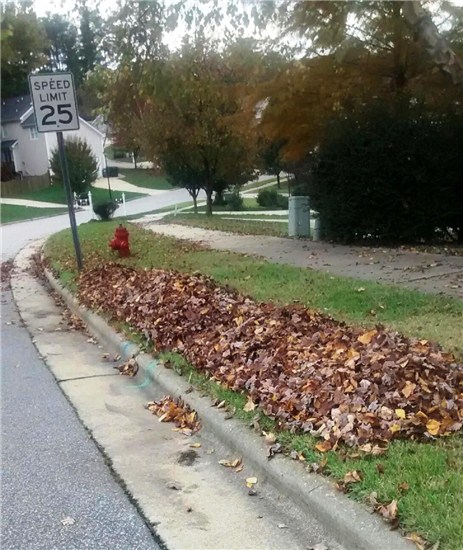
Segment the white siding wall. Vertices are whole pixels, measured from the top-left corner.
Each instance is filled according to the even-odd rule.
[[[85,139],[91,148],[98,162],[98,177],[102,177],[102,170],[104,167],[104,154],[103,143],[104,137],[95,129],[86,123],[81,118],[80,123],[80,129],[77,131],[68,131],[63,133],[63,135],[65,140],[70,137],[78,137],[81,139]],[[46,137],[46,147],[48,152],[48,156],[51,156],[51,152],[57,147],[57,143],[56,132],[44,134]]]
[[[43,134],[38,134],[38,139],[32,140],[29,128],[23,128],[17,123],[8,123],[4,125],[6,133],[5,139],[16,139],[19,143],[13,148],[16,171],[21,171],[26,176],[34,176],[46,174],[48,170],[48,160],[45,139]]]

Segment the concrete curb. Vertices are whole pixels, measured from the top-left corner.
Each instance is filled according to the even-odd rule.
[[[139,368],[138,377],[143,378],[142,387],[148,386],[153,383],[161,387],[164,392],[183,399],[190,407],[197,411],[203,425],[215,435],[231,452],[238,453],[261,481],[266,481],[291,500],[308,515],[314,517],[342,544],[349,548],[360,550],[412,550],[415,546],[395,532],[390,530],[381,518],[371,513],[363,506],[349,499],[334,489],[331,483],[323,477],[307,473],[300,464],[278,456],[269,461],[266,457],[266,447],[261,438],[249,430],[243,429],[243,423],[234,419],[224,420],[224,410],[213,408],[209,398],[201,397],[196,391],[192,391],[188,382],[155,360],[151,355],[141,352],[137,345],[124,339],[98,315],[80,306],[74,296],[57,281],[50,272],[46,270],[46,276],[53,289],[61,295],[69,308],[85,322],[92,333],[114,349],[125,359],[135,357]]]

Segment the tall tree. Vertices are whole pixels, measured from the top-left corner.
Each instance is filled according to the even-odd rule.
[[[49,45],[45,52],[48,59],[44,69],[51,71],[68,71],[72,72],[77,83],[79,83],[81,73],[78,55],[78,37],[77,28],[64,17],[58,14],[52,14],[48,13],[46,17],[40,19],[48,39]]]
[[[448,83],[445,77],[434,69],[434,65],[410,29],[402,14],[402,3],[389,1],[351,2],[300,1],[293,4],[284,4],[289,9],[281,12],[282,21],[288,31],[300,34],[307,56],[299,61],[289,64],[286,71],[280,73],[271,85],[261,90],[261,97],[269,97],[268,106],[263,115],[263,126],[270,138],[286,138],[285,155],[293,160],[303,158],[321,139],[328,120],[343,110],[349,111],[373,97],[381,97],[385,100],[393,99],[397,94],[407,93],[422,98],[428,103],[441,102],[446,98],[454,100],[461,96],[461,91]],[[453,30],[463,30],[458,23],[458,15],[462,10],[447,8],[446,2],[440,2],[442,9],[448,9],[447,25]]]
[[[102,61],[102,54],[100,51],[100,46],[103,36],[103,20],[98,11],[99,10],[89,8],[86,0],[80,0],[77,4],[77,8],[80,17],[79,26],[79,48],[78,52],[80,64],[80,74],[81,80],[85,80],[87,73],[94,70],[96,65]]]
[[[240,185],[251,178],[255,165],[255,132],[253,127],[254,113],[239,91],[243,81],[237,68],[226,63],[221,55],[211,50],[202,43],[192,45],[186,44],[180,53],[173,56],[163,73],[164,78],[163,85],[157,91],[157,95],[147,100],[144,125],[144,150],[160,159],[167,171],[172,164],[172,159],[176,157],[183,168],[178,184],[185,182],[185,177],[205,191],[207,200],[207,214],[212,215],[212,198],[214,192],[235,184]],[[176,174],[171,172],[171,177],[175,178]]]
[[[28,84],[27,77],[29,73],[46,63],[46,51],[48,44],[45,32],[32,9],[32,3],[12,4],[2,4],[2,10],[1,33],[2,37],[1,46],[1,89],[2,97],[8,97],[28,92]]]
[[[451,47],[445,38],[441,33],[429,14],[418,1],[408,1],[402,2],[402,11],[404,16],[412,31],[418,36],[434,63],[452,79],[453,83],[463,87],[463,61]]]

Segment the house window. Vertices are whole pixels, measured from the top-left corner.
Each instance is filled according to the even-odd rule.
[[[34,126],[35,127],[30,127],[30,139],[33,140],[37,140],[39,136],[38,132],[36,127]]]
[[[6,130],[4,126],[1,126],[1,137],[2,139],[6,137],[7,135],[7,134]]]

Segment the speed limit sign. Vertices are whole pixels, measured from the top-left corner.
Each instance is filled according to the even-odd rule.
[[[79,129],[79,120],[74,83],[72,73],[51,73],[43,74],[29,75],[29,82],[38,132],[44,133],[49,132],[58,132]]]

